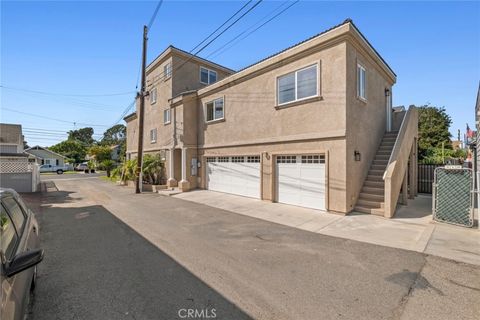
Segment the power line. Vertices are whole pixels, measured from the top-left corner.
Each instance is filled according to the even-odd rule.
[[[220,47],[218,48],[207,56],[207,58],[211,56],[213,56],[211,55],[217,56],[221,54],[229,49],[256,31],[261,28],[280,15],[294,5],[299,2],[299,0],[295,1],[285,8],[263,23],[247,34],[242,38],[224,50],[222,50],[223,48],[224,48],[229,44],[233,42],[247,32],[257,24],[282,7],[286,4],[291,2],[287,0],[271,12],[258,21],[257,23],[246,29]],[[219,52],[218,54],[214,55],[214,54],[218,52]]]
[[[207,47],[214,41],[223,34],[227,31],[240,20],[247,14],[250,12],[262,2],[264,0],[258,0],[254,5],[245,12],[238,18],[226,28],[219,34],[211,40],[194,54],[195,56],[202,51]]]
[[[0,85],[0,88],[12,90],[28,92],[47,95],[57,96],[88,97],[117,96],[126,95],[136,92],[134,91],[123,92],[117,93],[95,94],[72,94],[56,93],[41,91],[28,89],[11,87]]]
[[[48,117],[40,115],[29,113],[24,112],[2,107],[2,110],[4,110],[20,114],[22,114],[34,117],[42,118],[44,119],[56,121],[66,123],[77,125],[81,125],[93,127],[108,127],[107,125],[93,124],[81,123],[83,122],[70,121],[59,119]]]
[[[178,72],[183,66],[195,57],[202,51],[208,47],[214,41],[228,30],[239,21],[247,14],[250,12],[264,0],[259,0],[245,12],[214,38],[212,39],[206,44],[198,50],[187,59],[180,64],[176,66],[172,66],[172,71]],[[152,85],[157,83],[166,79],[166,74],[163,70],[163,77],[161,77],[151,84]],[[233,15],[227,19],[227,22],[231,20],[235,16],[245,7],[245,5]],[[205,42],[211,35],[210,35],[199,43]],[[224,23],[221,25],[225,25],[225,21]],[[196,48],[200,45],[198,45],[194,48]],[[247,4],[251,3],[249,1]],[[190,53],[194,50],[192,49]]]
[[[154,22],[156,18],[158,12],[163,3],[163,0],[160,0],[149,22],[147,27],[149,31]]]
[[[188,52],[190,53],[200,46],[201,45],[206,41],[226,24],[231,20],[240,12],[254,0],[249,0],[248,2],[239,9],[228,19],[222,24],[199,43],[192,49]]]

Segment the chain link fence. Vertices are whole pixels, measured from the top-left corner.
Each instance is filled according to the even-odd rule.
[[[434,220],[447,223],[468,227],[472,227],[474,222],[473,213],[473,194],[474,190],[472,169],[453,166],[451,167],[448,166],[435,169],[433,189],[433,216]]]

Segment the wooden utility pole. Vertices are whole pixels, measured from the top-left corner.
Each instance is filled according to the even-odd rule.
[[[137,157],[136,180],[136,186],[135,193],[141,193],[142,181],[143,148],[144,124],[144,110],[146,90],[146,75],[145,71],[146,67],[146,61],[148,34],[148,27],[144,25],[143,39],[142,62],[141,79],[140,102],[138,113],[139,124],[138,129],[138,144]]]

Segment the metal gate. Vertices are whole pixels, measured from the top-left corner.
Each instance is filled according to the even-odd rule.
[[[473,182],[473,173],[471,169],[466,168],[462,168],[458,166],[445,166],[447,167],[436,168],[435,172],[433,188],[433,216],[434,220],[462,226],[473,227],[473,193],[474,189]]]

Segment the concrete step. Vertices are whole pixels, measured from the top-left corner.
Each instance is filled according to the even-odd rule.
[[[364,213],[377,215],[382,216],[384,216],[384,210],[381,208],[377,208],[366,206],[360,205],[362,206],[357,205],[354,209],[354,211]]]
[[[385,171],[386,170],[382,170],[370,169],[368,173],[368,176],[378,176],[383,177],[383,175]]]
[[[380,182],[384,183],[383,180],[383,175],[369,175],[371,174],[367,175],[367,177],[366,181]]]
[[[391,146],[380,146],[377,151],[387,151],[391,152],[393,149],[393,145]]]
[[[369,180],[367,179],[364,184],[364,189],[365,187],[372,188],[381,188],[383,191],[384,187],[384,182],[383,180],[377,181],[379,180]]]
[[[387,164],[390,157],[390,154],[377,154],[374,159],[375,161],[379,160],[383,160],[387,161]]]
[[[384,209],[384,202],[378,201],[370,200],[359,198],[356,205],[359,206]]]
[[[384,195],[382,194],[380,194],[366,193],[362,191],[359,195],[359,199],[366,200],[366,201],[383,202],[384,200]]]
[[[393,142],[383,142],[380,144],[380,148],[383,147],[388,147],[393,149],[395,143]]]
[[[385,167],[388,165],[388,159],[384,159],[380,160],[374,160],[372,164],[373,165],[381,165]]]
[[[386,164],[373,164],[370,169],[371,170],[376,170],[385,171],[385,170],[387,166]]]
[[[361,193],[365,193],[372,194],[380,195],[384,196],[384,185],[381,186],[383,187],[375,186],[368,186],[365,184],[361,191]]]

